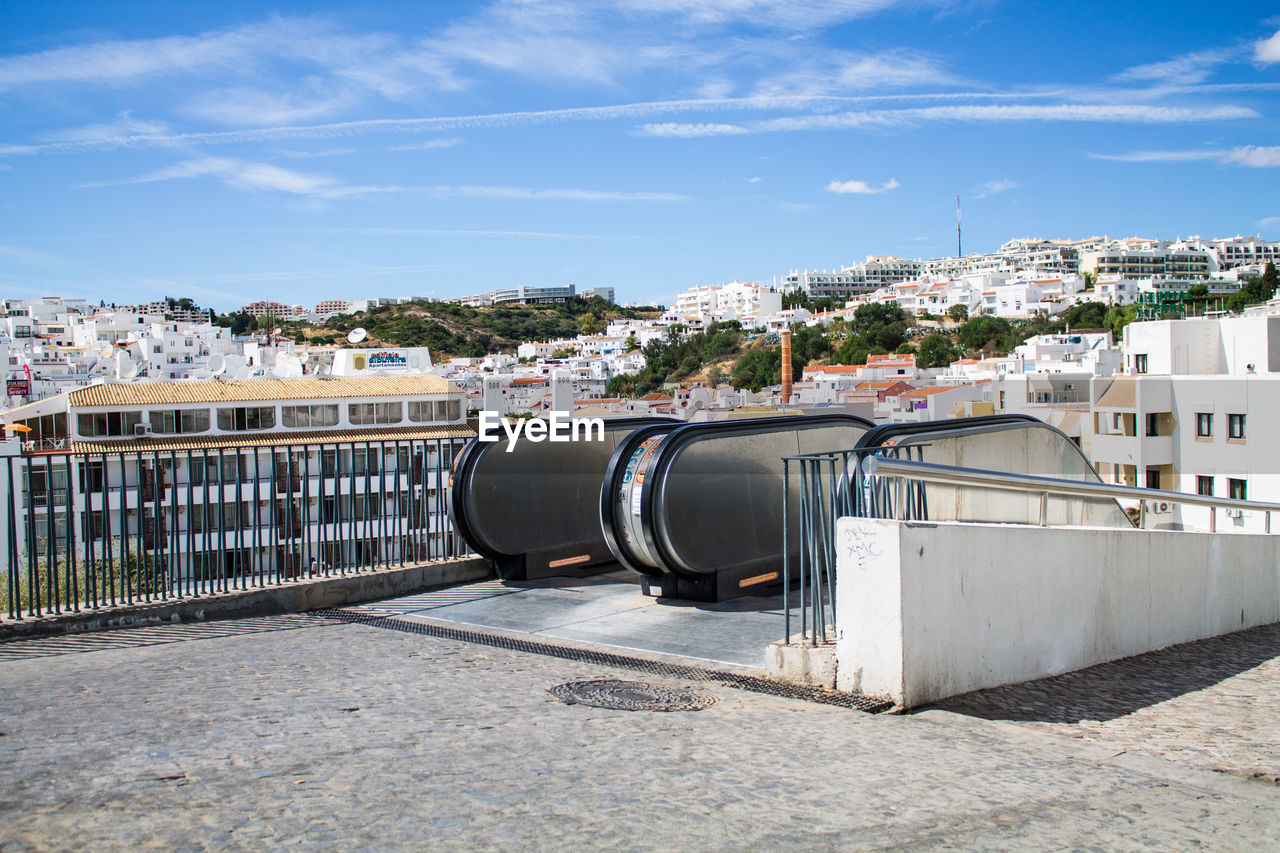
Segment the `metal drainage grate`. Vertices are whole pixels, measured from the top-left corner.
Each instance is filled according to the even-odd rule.
[[[549,693],[567,704],[583,704],[593,707],[617,710],[670,712],[675,711],[697,711],[713,706],[719,701],[714,694],[687,688],[674,688],[647,682],[611,679],[599,679],[565,683],[548,689]]]

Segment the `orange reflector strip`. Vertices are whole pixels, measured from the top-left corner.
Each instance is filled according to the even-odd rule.
[[[775,580],[780,576],[777,571],[768,573],[744,579],[739,582],[739,587],[742,588]]]
[[[554,568],[584,563],[590,560],[590,554],[585,554],[577,556],[548,562],[548,568]]]

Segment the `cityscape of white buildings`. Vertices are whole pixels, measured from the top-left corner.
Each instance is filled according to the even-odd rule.
[[[0,364],[5,372],[4,422],[24,424],[32,431],[11,439],[23,453],[64,449],[88,437],[68,425],[56,430],[51,415],[75,422],[77,393],[92,387],[245,386],[256,380],[435,378],[462,408],[432,422],[457,424],[466,412],[495,407],[514,414],[569,410],[585,415],[657,414],[692,419],[746,416],[780,408],[800,411],[841,409],[889,422],[1007,413],[1032,414],[1078,441],[1107,482],[1265,499],[1280,498],[1280,484],[1269,443],[1261,440],[1280,427],[1280,371],[1280,306],[1275,302],[1240,315],[1130,323],[1120,343],[1107,332],[1071,332],[1033,337],[1004,357],[958,360],[943,368],[920,369],[912,354],[872,356],[865,365],[814,365],[805,370],[785,402],[778,387],[756,392],[691,383],[628,400],[606,396],[611,378],[643,370],[647,344],[730,321],[758,334],[851,318],[861,304],[895,301],[922,326],[939,326],[950,309],[1011,319],[1059,315],[1082,301],[1122,306],[1202,284],[1210,294],[1228,295],[1280,257],[1280,243],[1249,236],[1210,241],[1196,237],[1171,241],[1096,238],[1078,241],[1012,240],[994,254],[924,261],[878,256],[834,272],[792,272],[775,286],[740,281],[696,286],[680,293],[659,319],[611,321],[602,333],[523,343],[516,352],[435,362],[426,348],[304,347],[260,324],[261,333],[239,336],[212,324],[211,312],[182,309],[172,301],[117,307],[59,298],[0,301]],[[367,299],[321,301],[313,311],[264,300],[243,308],[258,318],[309,319],[407,300]],[[569,285],[561,288],[517,288],[466,298],[465,304],[537,303],[597,294],[612,301],[613,291],[578,293]],[[789,289],[811,297],[838,296],[845,305],[822,313],[782,306]],[[1158,523],[1205,525],[1208,511],[1157,508]],[[153,412],[122,431],[172,432]],[[1231,526],[1254,530],[1257,520],[1232,515]],[[360,432],[364,425],[344,421],[330,425]]]

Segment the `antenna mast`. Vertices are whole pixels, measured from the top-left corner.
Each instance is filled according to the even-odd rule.
[[[960,196],[957,194],[956,203],[957,227],[957,257],[963,257],[961,238],[961,217]]]

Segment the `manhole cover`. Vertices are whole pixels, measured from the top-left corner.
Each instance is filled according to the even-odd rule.
[[[710,693],[684,688],[675,688],[639,681],[602,679],[597,680],[570,682],[549,688],[549,693],[567,704],[583,704],[594,707],[619,710],[678,711],[694,711],[704,709],[718,703],[718,698]]]

